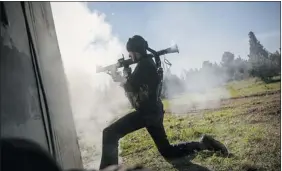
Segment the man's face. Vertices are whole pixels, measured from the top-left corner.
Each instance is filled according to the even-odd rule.
[[[129,55],[130,59],[132,59],[135,63],[135,61],[139,60],[139,59],[141,55],[138,53],[137,52],[133,52],[129,51]]]

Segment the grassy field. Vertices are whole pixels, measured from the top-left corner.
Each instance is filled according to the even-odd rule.
[[[226,88],[231,98],[220,100],[220,107],[212,109],[205,109],[195,110],[184,115],[166,114],[164,121],[165,128],[170,142],[175,143],[185,141],[199,140],[202,134],[208,134],[221,141],[227,146],[231,153],[229,157],[224,158],[212,153],[205,151],[199,153],[191,160],[184,158],[180,159],[173,164],[166,162],[158,152],[152,140],[146,130],[142,129],[126,136],[120,142],[122,151],[120,155],[123,159],[124,164],[129,165],[141,164],[154,170],[172,171],[176,170],[191,171],[205,170],[224,171],[253,171],[258,170],[275,171],[280,170],[280,114],[281,110],[280,101],[280,82],[276,82],[269,84],[265,84],[255,79],[251,79],[243,81],[229,83]],[[164,105],[168,107],[169,103],[167,100]]]

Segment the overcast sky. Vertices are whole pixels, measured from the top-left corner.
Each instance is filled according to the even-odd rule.
[[[246,58],[249,51],[248,42],[248,35],[249,31],[253,31],[266,49],[272,52],[279,49],[280,45],[280,2],[89,2],[87,7],[94,11],[106,14],[105,21],[111,25],[113,35],[117,37],[124,45],[129,38],[135,34],[139,34],[148,40],[150,46],[158,50],[168,47],[174,42],[178,44],[181,54],[165,56],[173,63],[172,71],[178,73],[184,68],[196,68],[201,67],[203,61],[207,60],[219,62],[224,51],[232,51],[236,56],[240,55],[242,58]]]

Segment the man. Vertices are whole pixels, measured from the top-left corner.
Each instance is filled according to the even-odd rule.
[[[141,36],[135,35],[127,41],[127,50],[129,53],[129,57],[134,61],[138,62],[133,74],[126,67],[124,71],[125,78],[115,74],[113,80],[117,82],[122,82],[122,84],[132,105],[137,110],[128,114],[115,122],[103,130],[103,138],[102,157],[100,167],[102,169],[110,165],[114,165],[118,164],[118,140],[129,133],[145,127],[151,136],[159,151],[164,158],[168,160],[185,156],[193,153],[196,151],[206,150],[219,151],[224,154],[228,154],[226,147],[222,144],[208,136],[204,135],[200,142],[188,142],[179,144],[171,145],[168,140],[164,129],[163,122],[164,111],[162,101],[161,101],[158,89],[160,84],[160,78],[158,74],[156,65],[152,58],[147,57],[147,50],[150,50],[146,41]]]

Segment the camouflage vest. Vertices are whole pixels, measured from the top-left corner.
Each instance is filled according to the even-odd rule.
[[[136,109],[140,108],[142,105],[144,103],[149,100],[149,90],[148,85],[142,84],[144,85],[140,86],[139,90],[136,92],[126,92],[126,96],[127,96],[133,108],[134,107]]]

